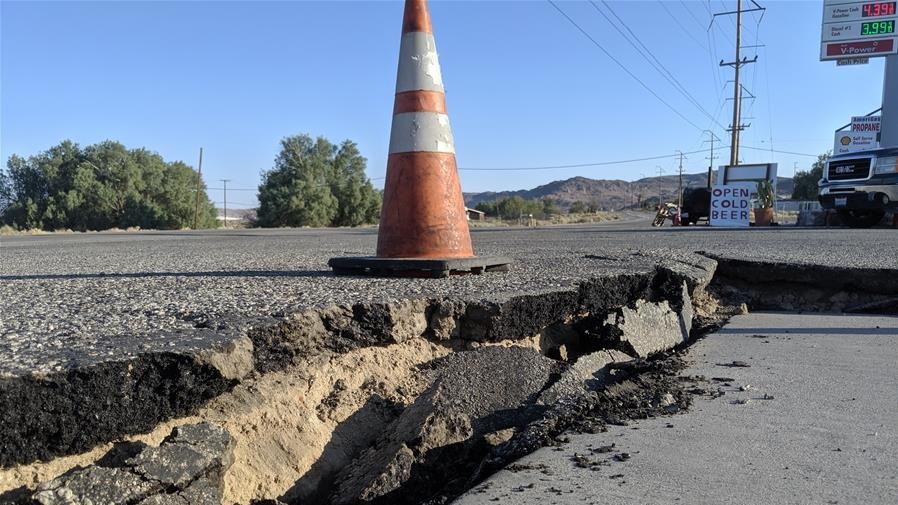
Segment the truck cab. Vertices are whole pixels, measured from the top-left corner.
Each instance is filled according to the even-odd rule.
[[[898,148],[884,148],[874,150],[845,154],[834,156],[827,161],[823,171],[823,177],[818,183],[818,198],[823,208],[836,210],[844,223],[853,228],[866,228],[877,224],[887,211],[898,212]]]

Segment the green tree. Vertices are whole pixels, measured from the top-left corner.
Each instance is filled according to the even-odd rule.
[[[499,217],[498,206],[498,202],[494,200],[495,201],[487,201],[481,202],[476,205],[475,209],[485,213],[488,217],[489,216]]]
[[[517,219],[527,213],[527,201],[517,195],[500,200],[497,204],[499,214],[505,219]]]
[[[542,214],[546,217],[556,214],[560,214],[560,209],[558,208],[557,201],[553,199],[549,198],[543,198],[541,201],[541,210]]]
[[[381,195],[372,186],[365,173],[367,160],[360,153],[356,144],[346,139],[340,146],[333,160],[330,176],[330,184],[331,190],[337,200],[337,212],[332,224],[336,226],[357,226],[362,224],[376,222],[379,218],[381,202]]]
[[[587,212],[587,204],[581,201],[574,201],[569,208],[569,214],[579,214]]]
[[[0,216],[2,216],[7,207],[13,202],[14,195],[12,187],[12,183],[8,175],[0,168]]]
[[[355,226],[376,221],[379,216],[381,196],[373,187],[365,174],[366,160],[360,154],[356,145],[350,141],[344,141],[338,148],[322,137],[313,140],[309,135],[304,134],[285,138],[281,142],[281,150],[275,160],[275,165],[272,170],[263,172],[258,197],[260,203],[256,225],[264,227],[300,226]]]
[[[193,226],[196,207],[197,172],[182,162],[167,163],[157,154],[145,149],[128,149],[120,143],[108,140],[82,149],[75,143],[67,140],[27,159],[14,155],[8,160],[0,197],[6,200],[6,207],[0,207],[2,221],[20,228],[100,230],[112,227],[177,228]],[[217,226],[216,212],[206,193],[205,185],[200,183],[199,227]]]
[[[823,169],[826,162],[831,156],[830,151],[820,155],[809,170],[805,171],[797,171],[793,178],[793,189],[792,200],[798,200],[809,201],[816,200],[818,195],[818,188],[817,183],[823,176]]]

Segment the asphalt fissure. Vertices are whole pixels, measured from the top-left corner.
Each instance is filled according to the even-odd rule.
[[[856,268],[753,261],[720,257],[705,253],[710,258],[717,262],[717,270],[710,289],[719,299],[731,305],[745,304],[751,310],[832,312],[860,312],[885,313],[898,309],[898,269],[872,268]]]
[[[670,288],[656,270],[637,275],[613,275],[584,282],[574,289],[479,300],[438,299],[356,304],[307,310],[275,320],[239,321],[196,321],[197,332],[217,333],[220,340],[211,350],[140,354],[130,360],[96,364],[55,373],[0,378],[0,443],[0,466],[9,468],[81,453],[128,435],[146,433],[168,420],[197,414],[209,401],[232,390],[237,384],[250,384],[267,374],[306,367],[311,361],[322,362],[368,348],[389,347],[423,339],[450,350],[471,350],[481,346],[532,346],[537,355],[555,353],[567,346],[575,359],[575,349],[585,347],[576,339],[559,343],[553,341],[546,330],[556,324],[573,326],[590,314],[610,314],[639,300],[660,298],[662,290]],[[547,379],[533,391],[529,403],[557,379]],[[364,444],[366,440],[348,442],[353,448]],[[560,377],[557,369],[549,377]]]
[[[257,451],[276,444],[285,454],[258,462],[254,453],[236,451],[235,461],[216,489],[226,500],[246,503],[254,499],[277,499],[285,503],[445,503],[525,453],[559,442],[567,430],[589,431],[650,416],[674,414],[687,408],[696,382],[676,377],[683,365],[675,354],[698,336],[722,324],[729,315],[746,309],[813,310],[879,309],[893,305],[898,289],[889,272],[756,263],[699,255],[685,261],[662,260],[657,267],[637,273],[618,273],[590,278],[569,289],[474,300],[446,298],[357,303],[309,309],[279,317],[247,321],[198,321],[196,330],[226,335],[212,350],[143,354],[130,361],[104,363],[54,374],[0,378],[0,468],[82,452],[128,435],[148,432],[170,420],[190,415],[225,426],[238,442]],[[253,427],[261,409],[274,419],[271,434]],[[352,374],[363,369],[383,378],[363,381]],[[401,368],[404,379],[389,378]],[[229,413],[235,404],[246,412]],[[255,488],[239,489],[250,480]]]

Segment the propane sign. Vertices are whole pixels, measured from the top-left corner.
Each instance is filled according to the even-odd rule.
[[[716,185],[712,186],[711,205],[709,220],[711,226],[748,227],[749,223],[751,188],[749,184],[738,184],[734,185]]]
[[[877,133],[881,131],[881,116],[853,116],[851,119],[851,132],[873,132]]]

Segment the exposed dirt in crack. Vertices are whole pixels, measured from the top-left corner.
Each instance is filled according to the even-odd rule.
[[[708,253],[702,253],[717,262],[717,270],[709,289],[718,299],[731,306],[745,305],[752,310],[766,310],[830,312],[872,312],[885,313],[898,307],[898,283],[895,279],[896,269],[880,269],[836,267],[751,261],[719,257]]]
[[[342,466],[351,460],[353,439],[357,438],[360,430],[377,431],[397,414],[396,406],[409,404],[427,384],[417,366],[452,352],[446,347],[421,338],[401,344],[358,349],[344,354],[323,356],[314,361],[257,377],[212,400],[194,415],[160,424],[149,434],[129,437],[125,440],[157,445],[176,426],[205,421],[225,428],[235,440],[234,463],[224,477],[224,503],[246,503],[255,498],[281,495],[301,477],[316,468]],[[113,447],[107,444],[83,454],[60,458],[47,463],[39,463],[0,470],[0,485],[10,490],[23,484],[32,487],[76,467],[94,463]]]

